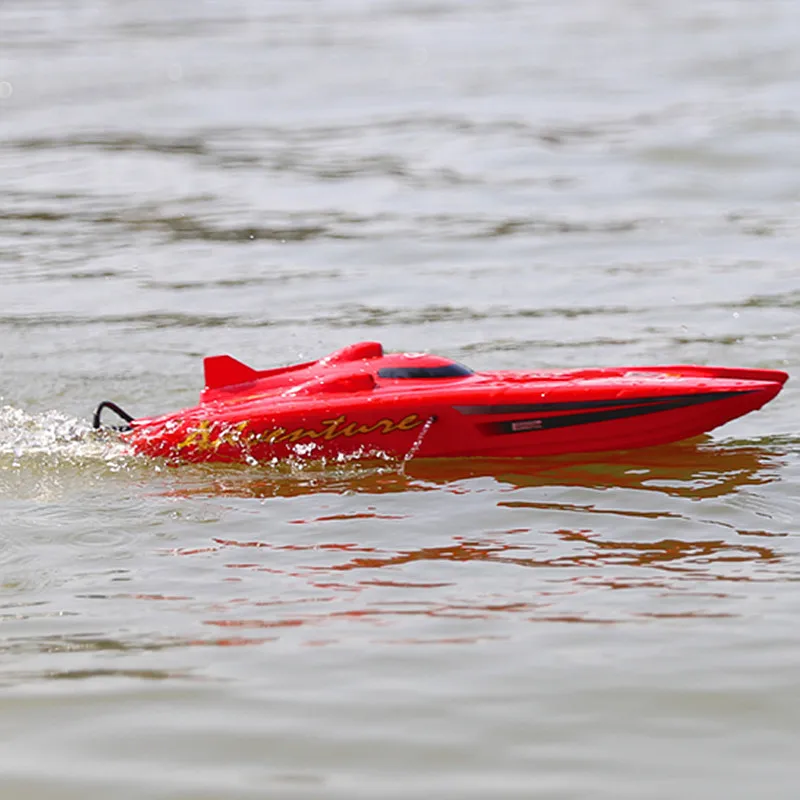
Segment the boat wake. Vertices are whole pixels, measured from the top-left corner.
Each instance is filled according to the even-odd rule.
[[[114,436],[107,433],[92,430],[89,422],[54,411],[37,414],[30,414],[20,409],[7,405],[0,407],[0,470],[20,469],[44,462],[52,466],[62,463],[80,465],[92,462],[105,464],[112,469],[122,467],[133,458],[139,458],[132,454],[130,448]]]

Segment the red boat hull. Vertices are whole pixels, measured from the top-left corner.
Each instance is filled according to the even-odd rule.
[[[289,458],[374,458],[533,457],[633,449],[687,439],[709,431],[764,405],[778,394],[788,377],[781,371],[689,366],[627,367],[559,372],[472,372],[439,357],[402,354],[384,356],[378,343],[361,343],[317,362],[258,372],[225,356],[206,360],[206,386],[198,406],[156,418],[133,420],[125,438],[139,453],[181,461],[264,462]]]

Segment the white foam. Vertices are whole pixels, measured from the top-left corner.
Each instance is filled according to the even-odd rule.
[[[73,462],[86,460],[111,462],[132,456],[130,450],[114,433],[94,431],[88,422],[56,411],[49,411],[38,414],[30,414],[20,409],[7,405],[0,407],[0,464],[13,467],[19,466],[27,459],[46,456]]]

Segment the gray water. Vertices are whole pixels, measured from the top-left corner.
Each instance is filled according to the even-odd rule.
[[[546,798],[795,798],[798,779],[800,574],[798,386],[793,379],[774,403],[695,442],[587,460],[214,467],[170,467],[135,457],[116,441],[88,431],[94,404],[109,397],[140,416],[193,404],[202,385],[202,356],[227,352],[260,369],[316,357],[360,339],[379,339],[390,350],[431,350],[483,369],[695,362],[778,368],[800,375],[800,148],[800,5],[789,0],[502,2],[320,0],[256,2],[2,0],[0,14],[0,792],[3,798]]]

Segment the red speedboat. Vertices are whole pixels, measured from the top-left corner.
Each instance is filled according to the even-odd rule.
[[[317,361],[258,371],[224,354],[204,359],[205,383],[199,405],[159,417],[134,419],[113,403],[102,402],[95,413],[94,425],[100,428],[103,409],[110,408],[128,422],[121,434],[136,451],[152,456],[185,461],[261,462],[290,457],[332,458],[341,457],[441,458],[446,457],[530,457],[630,449],[678,441],[702,434],[764,405],[778,394],[789,375],[778,370],[691,366],[639,366],[557,371],[505,371],[477,372],[443,357],[427,354],[385,353],[379,342],[363,342],[343,348]]]

